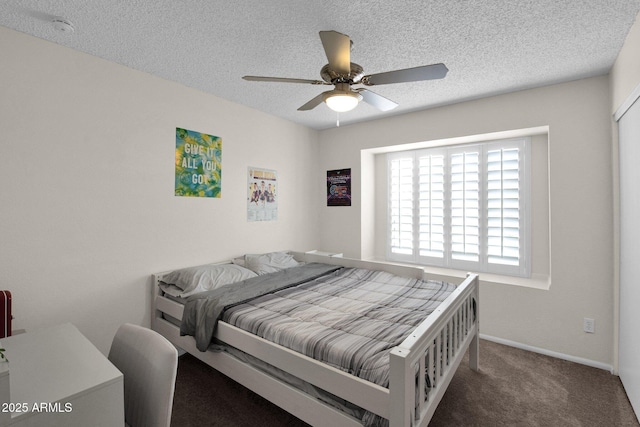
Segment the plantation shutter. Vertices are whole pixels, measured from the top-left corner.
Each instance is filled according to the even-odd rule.
[[[481,156],[478,150],[454,153],[451,157],[451,258],[454,260],[478,262],[480,254],[480,163]]]
[[[516,266],[520,264],[521,207],[520,192],[520,149],[515,147],[489,150],[487,155],[487,263],[492,264],[499,264]]]
[[[444,258],[445,248],[445,154],[421,154],[419,158],[419,227],[419,257]]]
[[[404,255],[414,255],[413,234],[413,215],[414,209],[413,170],[414,164],[413,155],[409,156],[392,158],[389,163],[389,173],[390,177],[389,188],[389,209],[390,231],[390,249],[391,253]]]
[[[528,209],[529,181],[527,162],[529,158],[527,139],[523,138],[449,147],[441,147],[388,154],[389,192],[389,208],[387,257],[391,260],[460,269],[524,276],[529,274],[529,247],[524,245],[529,241]]]

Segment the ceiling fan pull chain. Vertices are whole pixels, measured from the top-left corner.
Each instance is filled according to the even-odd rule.
[[[339,116],[339,112],[336,112],[337,118],[336,127],[339,127],[340,125]]]

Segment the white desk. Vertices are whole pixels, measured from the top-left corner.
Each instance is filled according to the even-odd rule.
[[[0,404],[0,426],[10,425],[23,427],[50,426],[106,426],[124,426],[124,398],[122,373],[89,341],[70,323],[0,339],[0,346],[6,349],[5,354],[9,361],[0,365],[0,394],[6,366],[9,367],[10,401],[3,400]]]

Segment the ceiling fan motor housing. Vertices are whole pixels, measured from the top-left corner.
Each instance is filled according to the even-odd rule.
[[[350,71],[349,75],[340,74],[331,68],[329,64],[325,65],[321,70],[320,74],[322,78],[325,82],[333,84],[344,83],[351,83],[355,84],[359,82],[364,75],[364,71],[362,67],[356,63],[350,62]]]

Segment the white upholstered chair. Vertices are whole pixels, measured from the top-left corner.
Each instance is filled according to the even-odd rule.
[[[112,343],[108,358],[123,374],[124,380],[125,418],[126,424],[132,427],[169,427],[170,425],[178,358],[177,350],[168,340],[153,330],[132,324],[124,324],[118,329]]]

